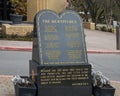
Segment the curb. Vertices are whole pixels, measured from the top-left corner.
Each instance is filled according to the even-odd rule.
[[[24,47],[0,47],[0,50],[3,51],[32,51],[32,48],[28,47],[30,48]],[[120,51],[118,51],[112,50],[114,51],[106,50],[87,50],[87,53],[94,54],[120,54]]]
[[[30,48],[24,47],[0,47],[0,50],[5,51],[32,51],[32,48],[28,47]],[[120,51],[116,51],[104,50],[87,50],[87,53],[94,54],[120,54]]]
[[[120,81],[111,81],[111,82],[120,84]]]
[[[20,47],[0,47],[0,50],[5,51],[32,51],[32,48],[28,48]]]
[[[118,51],[112,50],[114,51],[106,50],[87,50],[87,53],[90,53],[99,54],[97,53],[102,54],[120,54],[120,51]]]

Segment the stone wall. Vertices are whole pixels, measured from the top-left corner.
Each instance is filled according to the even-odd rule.
[[[2,28],[3,32],[7,34],[8,35],[12,35],[25,36],[29,34],[33,31],[33,24],[18,24],[14,25],[6,24],[2,24]]]
[[[27,21],[32,22],[34,21],[34,17],[38,11],[42,10],[47,8],[47,1],[49,0],[27,0]]]
[[[95,23],[85,22],[83,23],[84,27],[85,28],[95,30]]]

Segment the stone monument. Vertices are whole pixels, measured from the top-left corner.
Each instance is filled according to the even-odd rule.
[[[38,89],[37,92],[37,96],[91,96],[92,94],[91,72],[91,67],[88,63],[87,54],[86,50],[85,37],[81,18],[76,12],[68,10],[63,12],[60,14],[50,10],[44,10],[37,13],[34,20],[34,32],[33,45],[32,56],[32,60],[30,60],[30,77],[36,84]]]

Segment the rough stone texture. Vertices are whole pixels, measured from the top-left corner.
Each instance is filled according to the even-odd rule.
[[[29,34],[33,31],[33,24],[17,24],[13,25],[7,24],[3,24],[2,27],[3,32],[9,35],[16,35],[17,34],[19,36],[25,36]]]
[[[15,96],[15,93],[13,84],[11,80],[12,78],[12,76],[2,76],[1,74],[0,79],[0,96]]]
[[[112,81],[111,80],[111,85],[116,89],[115,92],[115,96],[120,96],[120,82]]]
[[[95,30],[95,23],[84,22],[84,24],[83,22],[84,28]]]

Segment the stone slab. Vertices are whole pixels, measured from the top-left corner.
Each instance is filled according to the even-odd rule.
[[[33,57],[32,55],[33,60],[34,60],[40,64],[61,64],[79,64],[86,63],[88,62],[87,57],[86,48],[85,37],[83,28],[82,21],[81,17],[75,12],[68,10],[60,14],[55,13],[54,11],[48,10],[39,11],[35,18],[34,29],[33,49]]]
[[[14,25],[10,24],[2,24],[2,31],[8,35],[12,35],[25,36],[31,34],[33,31],[33,24],[12,24]]]

